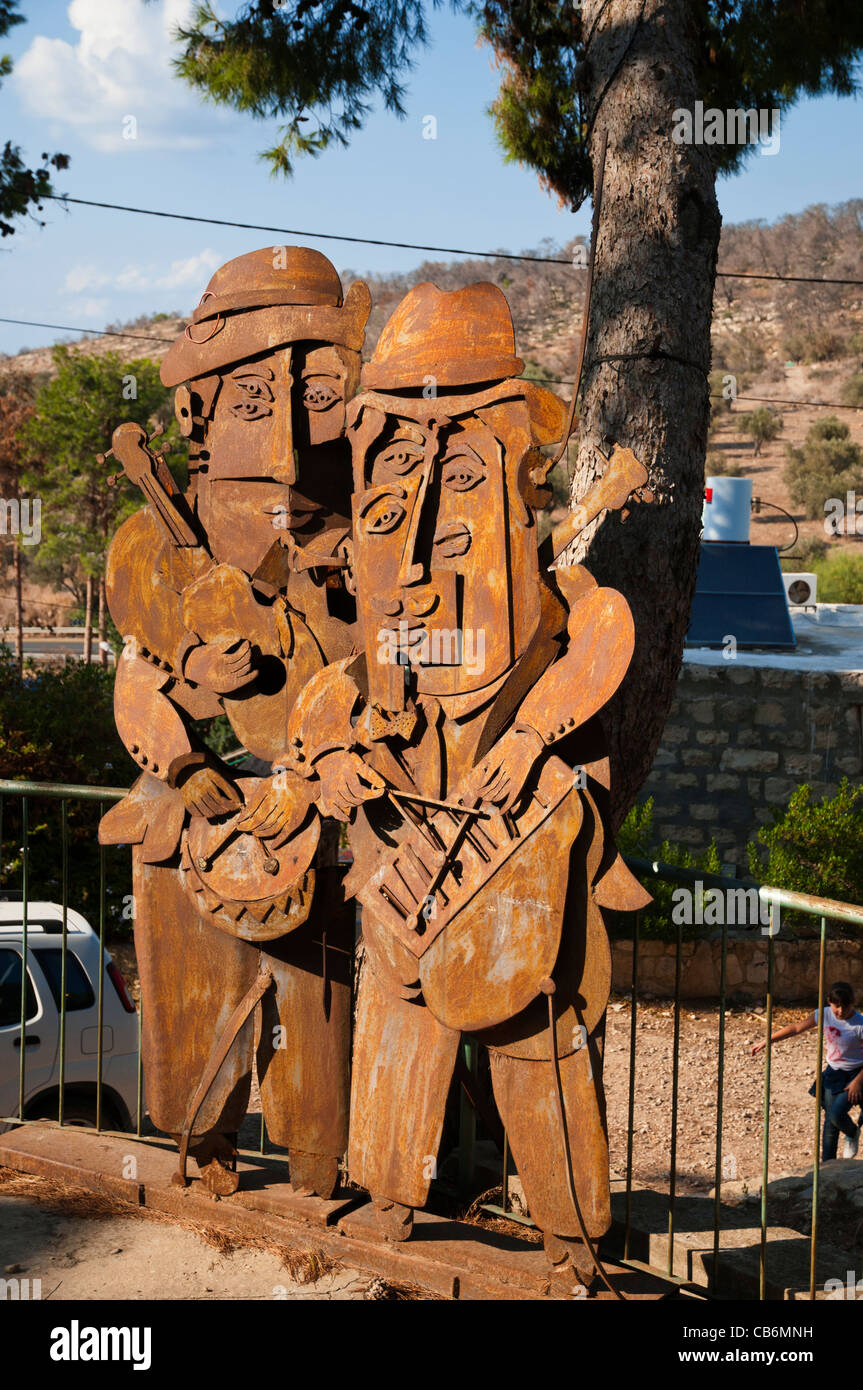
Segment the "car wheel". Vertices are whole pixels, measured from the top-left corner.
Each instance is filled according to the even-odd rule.
[[[96,1129],[97,1123],[95,1097],[72,1095],[64,1103],[63,1126]],[[59,1115],[56,1100],[52,1103],[38,1107],[27,1117],[33,1119],[47,1119],[56,1121]],[[113,1107],[103,1102],[101,1118],[102,1130],[114,1130],[122,1128],[117,1122]]]

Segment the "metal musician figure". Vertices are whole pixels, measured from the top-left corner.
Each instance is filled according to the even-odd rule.
[[[355,603],[345,584],[349,532],[350,454],[344,436],[346,405],[357,387],[370,294],[360,281],[344,293],[334,266],[316,250],[276,246],[241,256],[215,272],[188,328],[163,358],[162,380],[176,390],[175,411],[190,445],[190,488],[182,494],[137,425],[117,429],[112,452],[149,502],[119,529],[110,550],[107,581],[111,614],[127,645],[116,669],[115,710],[119,733],[142,773],[129,795],[102,820],[102,842],[133,844],[135,939],[142,989],[146,1097],[153,1123],[181,1143],[181,1181],[190,1151],[216,1194],[237,1188],[235,1136],[247,1111],[258,1000],[257,1073],[270,1137],[289,1149],[293,1190],[330,1196],[347,1139],[353,913],[345,904],[337,862],[337,825],[321,825],[306,781],[286,769],[289,715],[298,692],[315,673],[351,652]],[[241,745],[256,759],[254,775],[237,775],[200,741],[195,725],[225,713]],[[302,752],[291,749],[291,766],[302,765]]]
[[[633,624],[626,600],[578,565],[551,567],[553,556],[604,507],[621,507],[647,475],[630,451],[616,450],[605,477],[559,534],[540,547],[536,512],[549,502],[547,446],[565,434],[566,405],[550,392],[522,378],[507,301],[495,285],[477,284],[449,294],[425,283],[410,291],[387,323],[347,415],[354,478],[352,584],[356,591],[361,648],[313,676],[294,706],[288,726],[293,769],[311,784],[322,814],[349,821],[355,863],[348,883],[363,905],[364,966],[360,979],[353,1061],[349,1172],[372,1196],[382,1235],[396,1241],[410,1236],[414,1209],[425,1203],[440,1143],[445,1105],[463,1032],[488,1046],[495,1097],[534,1220],[541,1229],[557,1288],[591,1277],[593,1245],[610,1223],[606,1122],[601,1081],[604,1015],[610,984],[610,952],[601,909],[639,905],[645,897],[617,854],[608,828],[609,766],[598,715],[625,675],[633,649]]]

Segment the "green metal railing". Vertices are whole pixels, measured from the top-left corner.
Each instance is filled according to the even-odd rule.
[[[127,789],[0,780],[0,872],[4,863],[4,812],[9,799],[20,800],[22,962],[19,1045],[18,1113],[0,1119],[13,1124],[32,1123],[26,1113],[26,1029],[29,919],[32,890],[30,802],[37,799],[59,804],[61,928],[62,936],[60,1003],[58,1123],[65,1121],[66,1005],[69,892],[69,802],[96,802],[105,808],[125,796]],[[771,914],[766,939],[767,971],[760,1221],[759,1297],[765,1299],[768,1287],[768,1187],[775,938],[773,912],[777,906],[820,918],[818,989],[819,1019],[823,1019],[828,920],[863,925],[863,908],[764,885],[749,879],[736,879],[629,857],[627,864],[639,878],[709,889],[754,889]],[[709,1289],[717,1293],[722,1222],[723,1140],[728,937],[728,920],[721,929],[712,1255]],[[633,915],[623,1259],[632,1259],[632,1211],[641,912]],[[683,925],[678,925],[675,950],[672,1080],[666,1274],[673,1276],[676,1206]],[[103,1131],[103,1042],[106,906],[106,848],[100,845],[98,877],[99,978],[97,996],[96,1129]],[[813,1148],[812,1224],[810,1237],[809,1298],[815,1298],[818,1236],[823,1028],[818,1027]],[[459,1185],[464,1191],[473,1177],[476,1113],[467,1093],[460,1105]],[[163,1143],[163,1136],[143,1134],[144,1084],[141,1062],[142,1010],[138,1008],[138,1072],[135,1134],[140,1140]],[[503,1193],[501,1206],[488,1209],[522,1221],[510,1208],[511,1153],[503,1135]],[[463,1039],[464,1076],[472,1092],[478,1083],[478,1044],[471,1038]],[[261,1114],[259,1148],[241,1153],[268,1153],[265,1119]],[[268,1156],[276,1162],[287,1158],[270,1148]]]

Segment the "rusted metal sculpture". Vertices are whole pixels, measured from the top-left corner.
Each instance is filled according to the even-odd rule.
[[[616,450],[601,485],[544,545],[538,545],[537,511],[549,501],[547,446],[563,437],[566,407],[554,394],[522,378],[508,305],[497,287],[481,283],[450,294],[424,283],[408,293],[385,327],[347,416],[354,477],[352,584],[357,595],[359,649],[311,677],[288,720],[292,767],[310,785],[321,814],[349,821],[354,863],[348,886],[362,902],[365,951],[354,1042],[349,1158],[350,1176],[370,1191],[384,1237],[405,1240],[434,1173],[448,1092],[463,1031],[488,1045],[496,1102],[558,1285],[591,1277],[593,1244],[610,1221],[606,1127],[601,1079],[604,1015],[610,983],[610,953],[601,909],[637,907],[648,898],[616,852],[608,827],[609,769],[598,715],[626,673],[633,649],[632,615],[619,592],[599,587],[582,565],[550,567],[553,558],[603,507],[621,507],[648,476],[630,451]]]
[[[337,863],[337,827],[321,823],[310,782],[296,774],[304,754],[289,742],[288,719],[298,693],[312,676],[351,651],[355,605],[345,581],[349,532],[350,456],[344,437],[345,407],[357,387],[369,292],[360,281],[345,294],[332,264],[317,251],[278,246],[241,256],[215,272],[187,330],[162,361],[162,380],[176,390],[175,411],[190,445],[190,483],[183,495],[137,425],[115,431],[112,454],[142,489],[149,504],[120,528],[110,549],[107,583],[111,614],[127,644],[117,669],[115,707],[118,732],[143,773],[129,794],[102,822],[102,841],[134,845],[135,940],[142,988],[146,1096],[151,1119],[182,1146],[181,1181],[190,1148],[211,1191],[224,1194],[237,1188],[235,1135],[248,1109],[253,1048],[270,1137],[290,1149],[291,1178],[295,1191],[331,1195],[347,1140],[353,912],[346,904]],[[256,775],[236,775],[200,741],[194,725],[225,712],[240,744],[259,761]],[[261,1000],[256,1040],[253,1013]]]

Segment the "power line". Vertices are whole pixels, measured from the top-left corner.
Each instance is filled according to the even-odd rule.
[[[761,273],[738,271],[716,271],[717,278],[744,278],[777,281],[792,283],[811,283],[835,285],[849,285],[858,286],[863,285],[863,279],[784,275],[773,273]]]
[[[74,332],[86,335],[113,336],[123,338],[132,338],[144,341],[171,343],[175,340],[162,337],[121,332],[113,330],[100,330],[92,328],[85,328],[9,318],[1,317],[0,322],[22,326],[47,328],[57,331]]]
[[[805,401],[780,398],[764,398],[740,395],[733,398],[737,400],[750,401],[770,405],[774,404],[834,409],[855,410],[862,410],[863,406],[840,403]],[[711,393],[711,399],[717,399],[724,398],[721,393]]]
[[[262,231],[300,238],[345,242],[399,249],[407,249],[480,258],[505,259],[537,263],[556,264],[572,268],[587,269],[587,267],[573,267],[571,259],[534,256],[494,251],[480,251],[458,248],[393,241],[330,233],[322,233],[257,224],[128,206],[56,195],[43,195],[56,201],[106,209],[116,210],[171,219],[250,230]]]
[[[863,406],[859,406],[836,403],[788,399],[755,397],[747,395],[736,395],[733,400],[759,403],[771,405],[782,405],[845,410],[863,410]],[[570,386],[574,385],[573,381],[554,378],[530,378],[540,384]],[[710,399],[730,399],[721,393],[710,393]]]
[[[421,251],[465,256],[475,258],[504,259],[532,263],[554,264],[576,269],[587,269],[587,266],[574,266],[571,259],[438,246],[331,233],[323,233],[258,224],[116,204],[61,195],[44,195],[44,197],[67,204],[72,204],[191,222],[249,230],[263,231],[288,236]],[[717,270],[717,278],[744,278],[788,282],[862,286],[863,279],[781,275],[776,273],[764,273]]]

